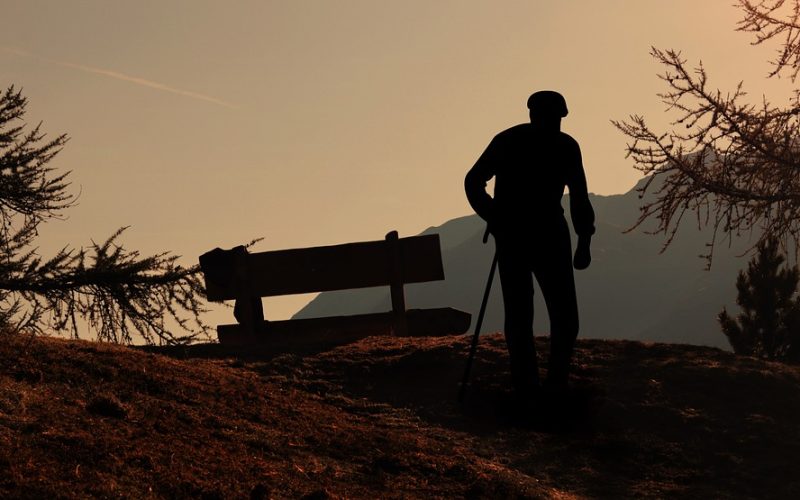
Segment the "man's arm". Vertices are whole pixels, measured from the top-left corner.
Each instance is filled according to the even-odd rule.
[[[464,182],[467,199],[474,210],[479,216],[488,222],[491,221],[493,214],[493,207],[494,199],[486,192],[486,183],[495,175],[497,166],[497,140],[495,137],[467,174]]]
[[[576,141],[574,146],[567,184],[569,189],[570,197],[570,208],[573,227],[578,237],[578,242],[574,259],[574,268],[579,269],[584,269],[588,267],[591,261],[590,245],[591,237],[595,231],[595,215],[588,196],[588,190],[579,146]]]

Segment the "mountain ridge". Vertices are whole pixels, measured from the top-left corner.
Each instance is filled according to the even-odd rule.
[[[701,256],[711,238],[711,229],[694,227],[684,222],[670,246],[663,250],[664,236],[645,234],[644,228],[628,231],[637,219],[642,201],[637,190],[647,179],[643,179],[628,192],[617,195],[589,195],[596,214],[596,231],[592,244],[593,262],[589,269],[575,272],[581,323],[581,337],[688,343],[730,348],[716,321],[716,315],[725,307],[735,310],[735,281],[738,271],[746,266],[747,258],[741,257],[753,242],[743,237],[734,237],[730,246],[718,244],[710,270],[705,270],[706,262]],[[485,223],[475,215],[465,215],[428,228],[420,234],[440,234],[446,280],[438,282],[406,285],[406,301],[409,308],[454,307],[477,315],[494,248],[493,243],[481,244]],[[295,318],[355,314],[390,310],[389,289],[375,288],[321,293],[295,314]],[[502,331],[502,299],[496,279],[485,318],[484,332]],[[548,332],[546,307],[536,286],[534,332],[540,334]],[[569,215],[568,193],[562,201],[567,219]]]

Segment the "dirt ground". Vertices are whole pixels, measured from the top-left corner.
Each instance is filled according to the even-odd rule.
[[[523,408],[510,395],[507,359],[501,334],[483,336],[464,405],[455,401],[468,347],[468,337],[414,338],[373,337],[330,349],[296,349],[282,353],[260,349],[228,349],[216,344],[144,350],[97,343],[0,335],[0,498],[163,497],[224,498],[616,498],[640,497],[744,498],[800,498],[800,475],[794,473],[800,460],[800,368],[736,356],[720,350],[693,346],[593,340],[579,341],[570,397],[545,399]],[[542,359],[547,353],[546,339],[537,339]]]

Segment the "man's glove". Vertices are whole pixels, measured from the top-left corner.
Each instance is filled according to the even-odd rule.
[[[591,238],[590,236],[582,236],[584,237],[579,237],[577,247],[574,254],[573,265],[575,269],[580,270],[588,268],[591,262],[590,244]]]

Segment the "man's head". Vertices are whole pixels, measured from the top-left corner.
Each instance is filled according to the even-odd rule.
[[[530,112],[531,123],[548,128],[554,128],[560,131],[560,124],[561,118],[566,117],[568,113],[566,102],[563,96],[558,92],[547,90],[534,92],[528,99],[527,106]]]

